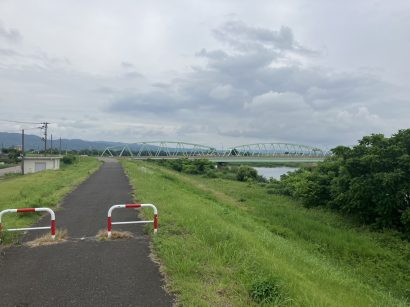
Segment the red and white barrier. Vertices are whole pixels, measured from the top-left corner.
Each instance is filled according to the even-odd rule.
[[[50,213],[51,219],[51,224],[50,226],[42,227],[20,228],[12,229],[5,229],[8,231],[21,231],[34,230],[51,229],[52,240],[53,239],[55,239],[56,226],[55,215],[54,211],[48,208],[21,208],[19,209],[6,209],[2,211],[0,211],[0,233],[2,230],[2,216],[7,213],[17,213],[38,212],[43,212],[45,211]]]
[[[153,223],[154,225],[154,233],[157,233],[158,227],[158,213],[157,209],[154,205],[150,204],[117,204],[119,205],[114,205],[109,209],[108,213],[107,226],[108,234],[108,238],[111,238],[112,225],[127,224],[134,224],[149,223]],[[116,222],[112,222],[112,217],[111,219],[112,212],[114,209],[121,208],[140,208],[142,207],[150,207],[153,209],[154,213],[154,218],[153,220],[143,221],[134,221]]]

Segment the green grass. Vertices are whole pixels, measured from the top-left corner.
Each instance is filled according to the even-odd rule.
[[[61,170],[53,171],[45,171],[31,174],[6,177],[5,179],[0,180],[0,210],[11,208],[40,207],[48,207],[55,208],[64,196],[85,179],[99,167],[100,163],[96,158],[81,158],[78,163],[67,166],[62,166]],[[34,223],[40,216],[38,213],[20,213],[18,214],[7,214],[2,217],[3,227],[12,228],[26,227]],[[3,241],[5,242],[15,239],[14,233],[3,232]]]
[[[336,214],[320,210],[307,210],[291,199],[268,194],[264,186],[219,179],[209,179],[196,176],[183,175],[150,163],[123,161],[124,166],[137,192],[137,200],[153,203],[158,207],[160,220],[159,233],[153,239],[154,252],[160,259],[170,288],[176,295],[180,304],[190,306],[247,306],[252,305],[315,306],[406,306],[410,287],[410,243],[401,241],[392,233],[374,233],[366,229],[357,228]]]

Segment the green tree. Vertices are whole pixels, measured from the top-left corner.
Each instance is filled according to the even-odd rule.
[[[388,139],[383,134],[375,134],[363,137],[353,148],[338,146],[332,150],[333,155],[320,164],[314,170],[299,172],[285,176],[281,182],[282,188],[277,190],[285,192],[291,190],[289,194],[301,198],[306,207],[325,206],[353,216],[362,222],[373,225],[379,228],[394,228],[410,234],[410,129],[400,131]]]

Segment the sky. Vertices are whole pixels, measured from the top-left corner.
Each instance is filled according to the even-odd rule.
[[[363,136],[373,133],[383,133],[388,136],[402,129],[410,128],[410,0],[357,0],[331,1],[326,0],[180,1],[91,0],[87,1],[58,0],[0,0],[0,131],[12,132],[37,126],[3,121],[51,122],[50,132],[56,137],[128,142],[160,140],[193,142],[218,148],[258,142],[284,142],[320,146],[328,148],[341,144],[352,145]],[[34,128],[31,133],[40,135],[40,130]]]

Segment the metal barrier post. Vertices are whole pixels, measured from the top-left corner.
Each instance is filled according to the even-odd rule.
[[[51,229],[51,234],[53,241],[55,238],[56,226],[55,215],[54,211],[49,208],[22,208],[18,209],[6,209],[2,211],[0,211],[0,233],[2,230],[2,216],[7,213],[17,213],[38,212],[43,212],[45,211],[50,213],[51,219],[51,225],[46,227],[33,227],[25,228],[5,229],[8,231],[21,231],[34,230]]]
[[[108,238],[111,238],[112,225],[127,224],[134,224],[149,223],[153,223],[154,229],[154,233],[157,233],[158,227],[158,212],[156,207],[152,204],[117,204],[119,205],[115,205],[111,206],[108,212],[107,220],[107,224]],[[112,222],[112,218],[111,218],[113,210],[119,208],[139,208],[142,207],[149,207],[153,209],[154,213],[154,218],[153,220],[143,221],[134,221],[116,222]]]

